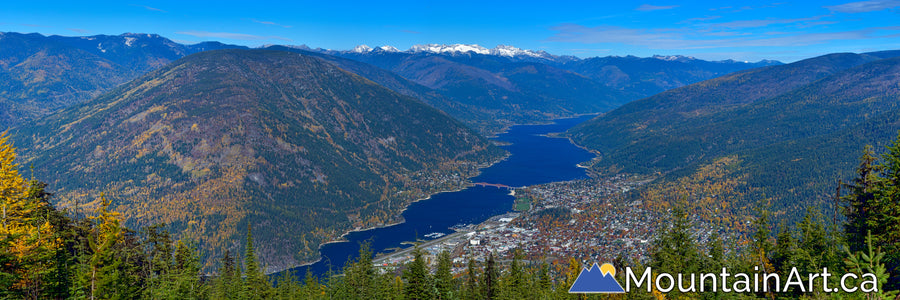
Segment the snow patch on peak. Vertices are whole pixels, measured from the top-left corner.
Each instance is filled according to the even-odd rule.
[[[697,59],[691,56],[673,55],[665,56],[659,55],[655,55],[651,58],[653,58],[666,61],[680,61],[680,62],[696,60]]]
[[[310,51],[314,50],[313,49],[304,44],[300,45],[285,45],[269,44],[265,44],[261,46],[258,48],[265,49],[273,47],[283,47],[302,50]]]
[[[125,45],[129,47],[131,47],[133,44],[137,39],[133,37],[125,37]]]
[[[426,44],[424,45],[415,45],[410,48],[409,51],[414,53],[417,52],[444,53],[463,53],[472,52],[485,55],[490,54],[490,50],[486,48],[480,46],[476,44],[469,45],[463,44],[444,45],[438,44]]]
[[[492,49],[485,48],[476,44],[454,44],[450,45],[434,44],[427,44],[423,45],[413,45],[407,52],[415,53],[420,52],[425,52],[441,54],[459,54],[471,52],[484,55],[492,55],[508,57],[517,57],[524,56],[551,59],[553,56],[543,51],[537,51],[521,49],[513,46],[505,45],[499,45]]]
[[[542,58],[547,58],[551,56],[547,53],[543,51],[524,50],[513,46],[505,45],[499,45],[491,50],[491,54],[495,55],[511,57],[522,56],[528,56]]]
[[[377,48],[378,49],[385,52],[399,52],[399,49],[389,45],[385,45]]]
[[[359,45],[353,48],[351,51],[357,53],[365,53],[369,52],[373,50],[372,48],[368,46],[363,44],[364,45]]]

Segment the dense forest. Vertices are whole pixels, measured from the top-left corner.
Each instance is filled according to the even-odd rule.
[[[772,220],[798,222],[808,206],[831,207],[836,182],[850,180],[858,152],[866,143],[879,147],[886,144],[900,128],[900,112],[898,108],[900,59],[895,51],[856,54],[840,53],[811,58],[784,65],[753,69],[674,89],[632,102],[573,128],[568,133],[575,142],[598,152],[601,158],[592,165],[592,170],[602,174],[627,174],[658,175],[659,179],[643,188],[649,193],[671,196],[673,190],[680,190],[687,181],[695,188],[687,193],[700,194],[704,188],[718,191],[707,193],[719,206],[719,210],[731,210],[741,217],[749,214],[760,201],[771,203]],[[724,183],[719,188],[710,184]]]
[[[261,259],[271,272],[318,259],[316,248],[350,230],[394,223],[405,205],[440,190],[454,189],[477,171],[477,166],[503,157],[504,151],[442,112],[412,98],[401,95],[314,57],[272,50],[218,50],[189,55],[103,95],[10,131],[16,146],[23,149],[20,162],[35,166],[34,174],[52,187],[57,206],[93,210],[102,191],[111,200],[110,208],[122,214],[123,225],[136,228],[163,222],[177,236],[190,235],[201,251],[202,266],[208,268],[229,249],[233,251],[242,245],[243,230],[249,222],[256,230]]]
[[[679,203],[674,203],[664,227],[658,234],[646,259],[638,261],[612,259],[616,266],[640,269],[649,265],[657,273],[686,273],[717,272],[724,267],[734,271],[777,273],[786,278],[793,267],[803,274],[815,273],[826,267],[833,273],[874,273],[878,281],[865,293],[824,293],[819,280],[811,291],[796,286],[784,293],[732,292],[683,293],[676,289],[664,294],[659,291],[633,290],[626,294],[612,295],[569,294],[568,289],[582,270],[582,261],[524,261],[518,253],[508,257],[490,257],[484,262],[469,261],[465,266],[454,266],[449,253],[443,252],[432,259],[416,249],[414,261],[396,270],[384,272],[373,267],[371,251],[366,247],[343,269],[320,279],[308,273],[302,280],[288,272],[272,277],[265,275],[257,257],[251,228],[247,228],[244,254],[226,252],[214,274],[201,273],[198,249],[189,241],[175,240],[162,224],[134,230],[122,226],[119,214],[109,209],[109,201],[101,195],[101,205],[88,217],[53,208],[45,184],[33,178],[25,179],[15,162],[15,151],[5,134],[0,139],[0,198],[2,209],[0,226],[0,297],[11,299],[402,299],[581,299],[590,298],[645,299],[799,298],[808,299],[896,299],[900,280],[900,136],[878,157],[870,147],[864,148],[855,180],[845,186],[847,193],[841,197],[843,218],[829,218],[813,208],[796,224],[771,226],[765,206],[760,208],[752,226],[753,235],[737,242],[714,236],[701,244],[692,234],[691,219]],[[619,282],[625,283],[624,272],[617,272]],[[453,272],[453,267],[463,267],[461,272]]]

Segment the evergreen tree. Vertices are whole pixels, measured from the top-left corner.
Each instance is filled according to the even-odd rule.
[[[288,270],[289,271],[283,271],[278,278],[274,291],[273,299],[289,300],[292,299],[301,299],[300,288],[298,282],[292,271]]]
[[[796,262],[801,272],[814,272],[821,271],[822,267],[827,267],[833,270],[837,268],[839,263],[837,252],[841,242],[836,239],[837,234],[829,232],[822,213],[818,209],[809,208],[802,221],[797,225],[799,232],[799,238],[798,240]]]
[[[754,223],[756,229],[752,237],[751,251],[749,259],[751,267],[757,267],[762,271],[768,273],[775,272],[769,260],[769,255],[772,251],[773,246],[770,237],[770,231],[768,223],[768,210],[761,208],[758,211],[759,216]]]
[[[205,298],[207,287],[201,284],[200,279],[200,260],[198,251],[195,246],[186,244],[180,240],[175,247],[175,273],[168,285],[172,287],[173,295],[173,299],[198,299]]]
[[[897,137],[887,148],[887,152],[881,155],[882,163],[878,165],[870,146],[866,147],[860,160],[860,165],[857,169],[857,177],[852,185],[850,194],[844,197],[846,204],[843,213],[848,217],[845,226],[845,236],[851,251],[861,251],[866,249],[866,238],[870,233],[873,244],[883,250],[885,255],[884,260],[888,273],[893,275],[887,283],[887,288],[894,289],[900,288],[900,132]]]
[[[463,289],[462,299],[468,300],[481,299],[481,295],[479,285],[478,287],[479,279],[478,272],[476,268],[476,263],[474,259],[470,258],[468,261],[465,282]]]
[[[437,266],[434,277],[435,287],[437,292],[436,299],[454,299],[456,294],[455,292],[456,288],[454,282],[452,271],[452,260],[449,252],[445,250],[438,255]]]
[[[361,243],[359,251],[359,255],[356,261],[348,261],[344,269],[344,280],[349,291],[350,299],[373,299],[377,290],[376,281],[376,273],[373,265],[371,249],[368,243]]]
[[[789,274],[791,267],[796,266],[796,242],[790,229],[786,224],[782,223],[780,226],[776,239],[776,244],[772,256],[772,264],[775,271],[780,274],[785,275]]]
[[[376,295],[375,299],[400,299],[404,296],[404,292],[402,283],[402,279],[396,276],[391,273],[383,273],[385,274],[376,275]]]
[[[887,287],[889,278],[886,268],[882,261],[885,254],[881,252],[880,248],[873,245],[873,239],[870,233],[866,239],[866,250],[853,253],[846,247],[844,249],[845,253],[848,257],[845,261],[848,271],[858,274],[870,273],[875,275],[877,279],[876,286],[876,291],[869,293],[864,299],[895,299],[900,298],[900,293],[896,290],[891,290]]]
[[[226,249],[222,258],[218,276],[214,282],[214,290],[211,296],[212,299],[238,299],[243,289],[243,285],[240,274],[237,268],[237,263],[232,255],[230,250]]]
[[[868,224],[871,208],[874,204],[875,196],[875,192],[881,180],[879,174],[881,166],[875,164],[876,158],[870,145],[866,145],[860,158],[860,164],[857,170],[857,175],[852,184],[848,185],[850,192],[847,196],[842,198],[846,204],[842,210],[847,219],[844,228],[847,241],[851,251],[861,251],[865,246],[865,236],[870,230]]]
[[[245,256],[245,280],[244,291],[245,299],[267,299],[269,296],[269,291],[271,286],[259,265],[254,248],[251,226],[248,223],[247,236],[247,242]]]
[[[346,299],[350,297],[349,290],[344,280],[343,281],[344,277],[334,273],[333,271],[329,270],[328,274],[326,275],[327,281],[325,285],[327,298],[332,299]]]
[[[403,273],[403,277],[406,281],[405,286],[405,293],[406,299],[434,299],[432,281],[430,278],[427,266],[420,249],[417,246],[413,251],[414,259],[412,262],[408,263]]]
[[[892,289],[900,289],[900,131],[897,138],[887,148],[887,152],[882,155],[882,164],[881,171],[883,180],[881,180],[876,195],[875,206],[869,217],[867,224],[870,229],[874,243],[884,251],[885,255],[884,259],[887,270],[892,276],[887,286]]]
[[[326,295],[325,292],[325,288],[320,284],[318,279],[312,273],[308,268],[305,276],[304,283],[300,289],[300,295],[302,299],[325,299]]]
[[[651,246],[650,255],[651,260],[650,265],[654,271],[673,274],[680,273],[690,274],[691,273],[699,273],[699,268],[702,264],[699,258],[698,247],[696,241],[691,235],[691,229],[689,221],[685,212],[679,205],[672,209],[670,227],[660,232]],[[676,289],[674,289],[669,293],[670,297],[680,297],[685,296]]]
[[[145,290],[145,295],[152,299],[157,299],[164,298],[170,287],[164,284],[172,279],[171,276],[173,254],[172,241],[167,230],[165,230],[163,224],[157,224],[145,228],[147,239],[145,246],[149,248],[148,252],[149,258],[148,271],[149,277],[147,281],[148,286]]]
[[[674,207],[671,213],[671,226],[661,231],[652,244],[650,256],[652,261],[651,267],[659,272],[678,273],[696,273],[699,265],[698,257],[699,257],[696,243],[690,232],[690,225],[686,214],[683,209],[679,207]]]
[[[521,264],[521,260],[522,256],[520,252],[517,248],[513,254],[513,258],[507,271],[502,278],[501,293],[503,299],[522,299],[527,297],[528,293],[528,283],[524,274],[525,270]]]
[[[500,275],[498,267],[496,265],[494,254],[489,252],[482,276],[481,286],[482,290],[481,295],[487,300],[494,299],[498,296],[499,286],[498,282]]]
[[[546,261],[542,261],[538,268],[537,283],[537,288],[541,291],[550,291],[552,287],[552,284],[549,272],[549,266]]]
[[[717,233],[713,233],[710,237],[706,245],[707,255],[701,258],[702,266],[702,271],[712,273],[719,273],[726,265],[722,241]],[[716,289],[716,292],[707,292],[700,295],[702,299],[718,299],[722,298],[723,294],[720,289]],[[712,291],[713,287],[711,282],[705,282],[704,291]]]

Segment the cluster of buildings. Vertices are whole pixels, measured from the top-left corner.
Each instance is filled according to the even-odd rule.
[[[630,201],[620,196],[642,182],[620,175],[614,177],[599,179],[586,179],[551,183],[529,187],[518,191],[518,196],[530,199],[533,208],[508,223],[505,227],[529,233],[519,244],[523,254],[530,259],[546,259],[550,260],[574,258],[585,260],[606,261],[619,257],[639,259],[645,255],[654,232],[655,216],[638,201]],[[501,243],[496,244],[481,245],[486,250],[500,250],[507,244]],[[485,231],[486,236],[507,235],[502,230]],[[498,237],[499,242],[504,240]]]
[[[426,258],[436,262],[436,255],[443,251],[449,251],[454,259],[455,271],[463,272],[469,258],[483,263],[491,252],[500,260],[510,259],[515,250],[529,260],[566,260],[574,258],[584,261],[611,261],[616,258],[641,259],[645,257],[659,217],[639,200],[629,200],[621,195],[642,182],[620,175],[615,177],[600,179],[585,179],[562,182],[557,182],[517,189],[516,196],[531,201],[532,205],[528,211],[495,216],[480,224],[454,228],[457,232],[438,239],[427,241],[418,247],[424,251]],[[375,261],[383,267],[398,266],[412,259],[411,252],[400,251]]]

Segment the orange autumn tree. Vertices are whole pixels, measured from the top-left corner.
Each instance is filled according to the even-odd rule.
[[[46,214],[48,204],[40,198],[31,196],[31,186],[34,182],[28,182],[19,174],[15,160],[16,156],[15,149],[9,142],[9,136],[4,132],[0,137],[0,288],[7,290],[19,290],[22,296],[37,295],[45,285],[42,281],[47,270],[51,269],[51,259],[60,243]]]

